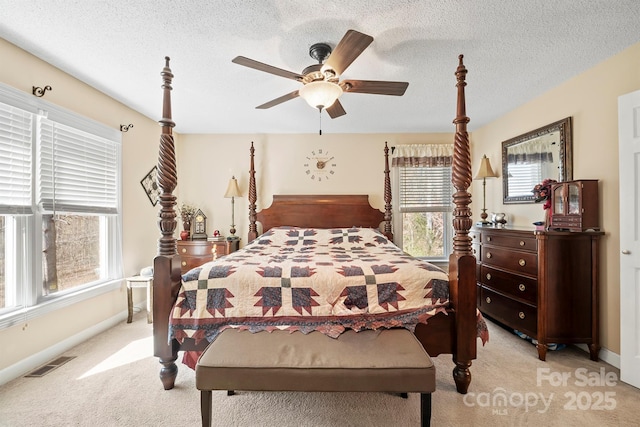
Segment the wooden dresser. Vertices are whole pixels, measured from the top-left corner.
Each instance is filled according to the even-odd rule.
[[[579,232],[537,231],[525,229],[483,227],[472,229],[470,233],[477,261],[478,305],[482,313],[537,340],[538,357],[545,361],[548,343],[584,343],[589,346],[591,359],[597,361],[600,348],[598,329],[599,239],[603,232]]]
[[[239,249],[239,240],[214,242],[205,240],[178,240],[177,245],[178,253],[181,259],[181,273],[183,274],[191,269],[214,259],[215,252],[215,259],[235,251]]]

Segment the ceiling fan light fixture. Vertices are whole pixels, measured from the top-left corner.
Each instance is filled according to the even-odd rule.
[[[341,87],[338,84],[326,81],[314,81],[304,85],[299,91],[299,96],[303,98],[312,108],[325,109],[329,107],[342,95],[343,91]]]

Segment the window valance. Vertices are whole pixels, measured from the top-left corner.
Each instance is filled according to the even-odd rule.
[[[532,140],[525,142],[527,143],[516,144],[508,148],[507,161],[508,164],[520,164],[554,162],[553,155],[553,147],[556,143],[554,137],[550,136],[546,137],[542,136]],[[557,152],[557,146],[555,148]]]
[[[392,156],[392,167],[448,167],[452,165],[453,148],[453,144],[403,144],[395,147]]]

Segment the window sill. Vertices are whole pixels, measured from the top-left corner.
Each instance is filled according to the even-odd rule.
[[[40,303],[34,306],[15,310],[0,316],[0,330],[10,327],[67,307],[82,301],[87,300],[122,287],[122,279],[116,279],[90,288],[84,289]]]

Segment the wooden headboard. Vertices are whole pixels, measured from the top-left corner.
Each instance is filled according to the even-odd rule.
[[[384,219],[384,213],[370,206],[368,195],[273,195],[273,204],[257,213],[257,221],[261,223],[264,232],[274,227],[283,226],[290,226],[324,228],[347,228],[352,226],[363,227],[379,228]]]
[[[384,189],[385,211],[383,212],[371,206],[367,195],[274,195],[272,205],[256,213],[256,205],[257,197],[255,176],[254,155],[255,150],[252,141],[250,151],[249,206],[249,215],[250,221],[248,237],[248,243],[257,238],[258,234],[256,222],[261,222],[263,233],[274,227],[283,226],[291,226],[317,228],[335,228],[362,227],[380,229],[382,223],[382,231],[387,238],[393,241],[393,236],[391,222],[391,190],[389,170],[389,150],[386,141],[384,149],[385,162],[384,179]]]

